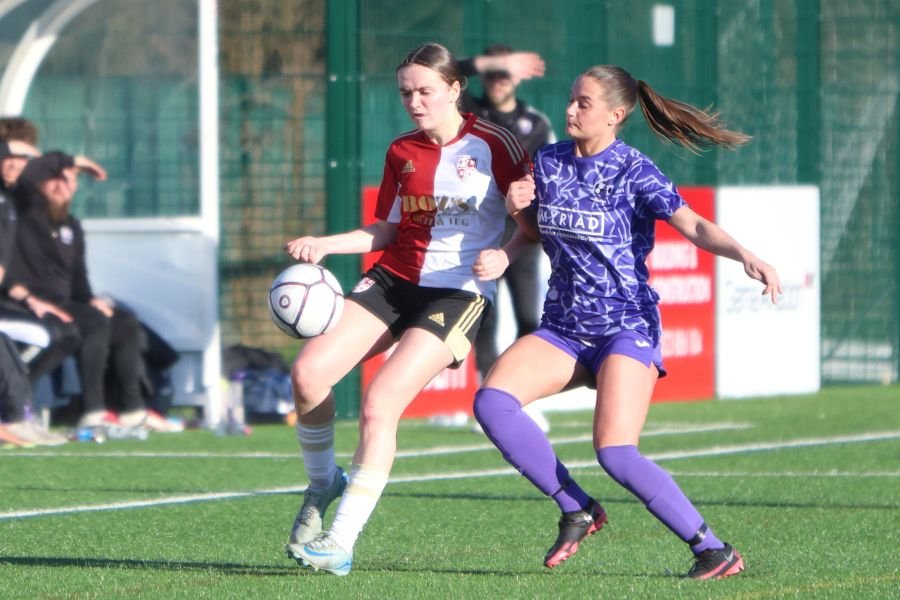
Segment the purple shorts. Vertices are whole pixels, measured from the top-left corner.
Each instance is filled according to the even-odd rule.
[[[663,363],[660,343],[654,343],[652,339],[642,332],[633,330],[624,330],[609,335],[592,338],[589,343],[581,339],[570,337],[542,327],[532,333],[570,355],[593,375],[597,373],[604,359],[612,354],[624,355],[633,358],[648,367],[652,364],[656,366],[660,378],[665,377],[666,373]]]

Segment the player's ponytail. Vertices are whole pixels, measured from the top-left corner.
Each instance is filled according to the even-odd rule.
[[[582,74],[598,81],[605,88],[607,107],[612,108],[621,106],[626,108],[626,119],[638,103],[651,131],[663,141],[676,143],[696,153],[711,146],[716,145],[731,149],[746,143],[752,138],[743,133],[727,129],[722,125],[718,112],[710,113],[686,103],[667,98],[659,94],[644,81],[636,80],[624,69],[610,65],[594,66]],[[625,118],[619,126],[625,123]]]

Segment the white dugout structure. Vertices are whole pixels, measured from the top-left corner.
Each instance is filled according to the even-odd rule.
[[[135,310],[142,320],[159,332],[181,353],[181,359],[172,370],[176,404],[202,406],[208,426],[222,418],[220,327],[218,314],[219,188],[219,82],[217,28],[217,0],[197,0],[197,64],[199,99],[199,212],[192,216],[165,218],[84,219],[83,223],[87,236],[89,274],[96,294],[108,293]],[[0,115],[20,115],[40,65],[71,21],[100,0],[56,0],[39,6],[40,11],[27,27],[5,66],[0,84]],[[30,0],[0,0],[0,22],[6,17]]]

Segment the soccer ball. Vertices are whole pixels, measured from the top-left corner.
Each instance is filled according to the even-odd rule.
[[[288,267],[275,278],[270,287],[268,297],[269,313],[274,323],[286,334],[295,338],[311,338],[326,332],[337,323],[342,313],[344,298],[340,284],[331,272],[319,265],[308,263],[302,263]]]

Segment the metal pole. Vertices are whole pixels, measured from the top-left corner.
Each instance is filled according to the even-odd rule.
[[[326,225],[328,233],[337,233],[354,229],[360,226],[361,188],[361,131],[360,110],[361,68],[359,54],[359,1],[355,0],[327,1],[326,30],[327,62],[326,164],[326,186],[327,206]],[[356,368],[335,389],[337,416],[346,418],[358,416],[360,395],[360,373]],[[360,271],[360,259],[357,255],[328,257],[327,265],[345,287],[355,283]]]
[[[210,335],[203,353],[203,385],[207,395],[204,418],[209,426],[215,424],[221,416],[221,325],[219,321],[219,283],[218,264],[220,212],[219,167],[219,80],[217,20],[218,0],[198,0],[198,66],[199,98],[200,206],[201,228],[205,239],[212,246],[210,250],[211,263],[209,268],[213,274],[213,288],[209,294],[208,310],[211,326]]]

